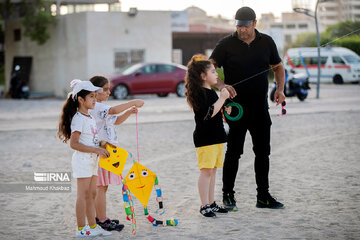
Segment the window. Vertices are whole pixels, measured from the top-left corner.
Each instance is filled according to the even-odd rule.
[[[300,57],[293,57],[292,59],[291,57],[292,63],[293,61],[294,66],[298,67],[302,65],[302,63]]]
[[[126,52],[116,52],[115,55],[115,67],[116,69],[120,69],[124,67],[129,64],[131,64],[131,60],[130,62],[128,58],[128,53]]]
[[[291,29],[297,28],[296,27],[296,25],[294,24],[290,24],[286,25],[286,28]]]
[[[326,64],[328,57],[321,57],[321,58],[320,62],[321,60],[321,65],[322,65]],[[312,58],[312,62],[314,62],[311,64],[318,64],[318,58],[316,57],[314,58]]]
[[[156,73],[156,65],[147,65],[142,68],[141,69],[142,74],[147,74]]]
[[[138,63],[144,62],[144,55],[145,51],[142,49],[136,50],[138,49],[134,49],[132,50],[115,50],[114,65],[116,71],[122,69],[128,65]]]
[[[278,24],[274,24],[269,26],[272,28],[283,28],[283,25]]]
[[[175,69],[175,67],[171,65],[161,64],[162,65],[157,65],[158,69],[158,72],[161,73],[166,73],[173,72]]]
[[[305,29],[308,28],[308,24],[300,24],[297,26],[301,29]]]
[[[315,57],[304,57],[304,61],[306,65],[317,65],[318,63],[318,58],[317,56]],[[328,57],[321,57],[321,65],[322,65],[326,64],[327,60]]]
[[[333,63],[336,64],[345,64],[345,63],[342,59],[341,57],[337,56],[333,56],[332,59]]]
[[[346,55],[344,56],[343,56],[348,63],[352,63],[352,64],[356,63],[360,63],[360,57],[356,55]]]
[[[21,30],[19,29],[15,29],[14,32],[14,41],[20,41],[21,39]]]

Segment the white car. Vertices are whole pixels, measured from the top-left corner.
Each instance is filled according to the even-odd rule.
[[[354,52],[346,48],[338,47],[320,48],[321,64],[320,82],[332,82],[336,84],[340,84],[346,82],[360,82],[360,57]],[[317,48],[292,48],[287,51],[284,61],[285,69],[289,72],[292,70],[298,73],[306,73],[309,77],[309,82],[317,82],[318,66],[318,55]]]

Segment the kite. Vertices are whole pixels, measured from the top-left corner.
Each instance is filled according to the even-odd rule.
[[[132,225],[132,232],[135,236],[136,232],[136,222],[133,201],[131,197],[130,192],[126,183],[125,179],[123,179],[122,174],[127,158],[129,153],[125,150],[108,143],[106,143],[105,148],[111,155],[107,158],[100,158],[99,165],[102,168],[120,176],[123,184],[122,191],[125,212],[127,216],[127,220],[131,221]]]
[[[175,226],[178,224],[178,220],[174,219],[173,218],[169,220],[163,221],[158,220],[149,215],[147,207],[149,201],[153,186],[154,186],[157,195],[156,199],[159,205],[159,209],[155,212],[162,216],[165,212],[163,205],[163,200],[161,188],[158,182],[157,175],[150,170],[146,167],[135,161],[127,175],[125,179],[127,183],[128,188],[140,202],[144,207],[144,213],[147,219],[155,226],[161,225],[168,226]]]
[[[152,217],[148,212],[147,206],[150,198],[153,186],[154,186],[156,193],[156,200],[159,205],[159,209],[155,212],[161,216],[164,214],[165,210],[163,206],[163,198],[161,188],[158,182],[158,179],[156,174],[144,166],[139,163],[138,138],[138,128],[137,113],[136,116],[136,123],[137,145],[137,154],[138,162],[134,161],[132,154],[123,149],[107,143],[105,147],[110,154],[109,158],[100,158],[99,166],[120,176],[123,183],[122,191],[125,211],[127,216],[127,219],[132,221],[132,233],[136,235],[136,224],[134,208],[134,204],[130,194],[132,192],[144,207],[144,213],[147,219],[155,226],[161,225],[166,226],[175,226],[178,224],[178,220],[172,218],[168,220],[158,220]],[[122,172],[129,154],[133,161],[133,165],[125,178],[122,177]]]

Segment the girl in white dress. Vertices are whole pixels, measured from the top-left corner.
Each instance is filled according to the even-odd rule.
[[[111,235],[111,233],[102,229],[95,221],[95,204],[97,173],[97,168],[98,164],[97,159],[98,155],[105,157],[110,156],[107,150],[99,146],[99,142],[98,133],[95,120],[87,111],[94,108],[96,101],[96,91],[101,93],[102,89],[94,86],[90,81],[82,81],[77,79],[72,81],[70,85],[73,90],[64,104],[59,122],[58,137],[65,143],[70,139],[70,147],[75,150],[72,159],[72,163],[73,177],[77,179],[77,193],[76,210],[77,226],[76,237],[88,237],[101,235],[106,236]],[[87,217],[89,226],[85,226],[85,217]]]

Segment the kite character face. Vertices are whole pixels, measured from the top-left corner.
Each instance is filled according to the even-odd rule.
[[[109,158],[101,158],[99,162],[100,167],[120,176],[122,173],[128,156],[128,152],[127,151],[123,149],[110,144],[106,144],[105,148],[110,154]]]
[[[129,189],[137,198],[142,204],[146,209],[149,200],[154,183],[157,175],[144,166],[136,162],[135,162],[125,179]]]

